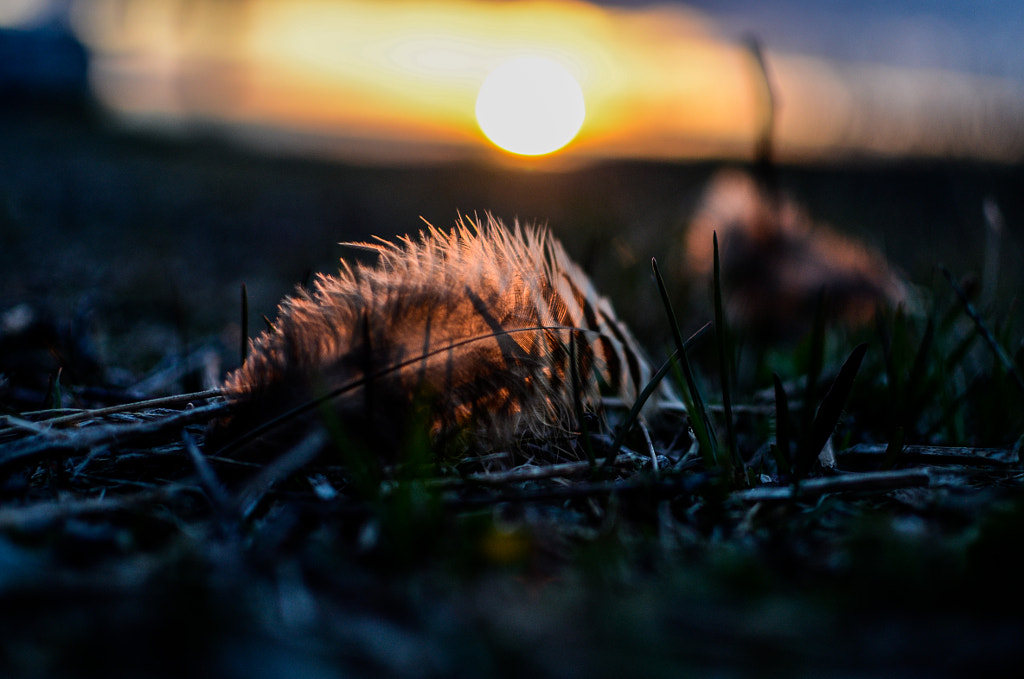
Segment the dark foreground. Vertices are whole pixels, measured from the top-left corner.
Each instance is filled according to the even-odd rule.
[[[419,217],[445,227],[461,209],[548,223],[661,361],[671,338],[646,262],[655,254],[677,295],[684,334],[713,319],[706,281],[691,281],[673,256],[713,166],[608,165],[561,176],[473,167],[367,168],[255,156],[211,143],[177,143],[127,136],[72,116],[22,113],[0,119],[0,509],[0,675],[25,677],[272,676],[726,676],[981,676],[1021,666],[1024,628],[1024,497],[1021,482],[1021,316],[1018,302],[1022,169],[937,164],[781,170],[781,180],[814,214],[880,246],[922,290],[923,312],[885,315],[857,331],[833,330],[824,341],[789,336],[767,345],[737,330],[733,417],[746,474],[688,456],[684,421],[670,415],[653,424],[657,474],[639,435],[627,439],[628,455],[598,472],[585,463],[552,469],[579,441],[537,446],[531,468],[519,456],[361,473],[331,460],[266,472],[201,453],[208,396],[98,413],[97,408],[204,389],[239,361],[240,285],[246,283],[252,334],[284,293],[347,254],[337,242],[416,231]],[[790,394],[795,451],[847,355],[863,340],[869,347],[832,439],[839,472],[811,468],[807,479],[786,472],[768,445],[778,441],[778,400],[772,397],[772,371]],[[693,352],[708,402],[722,403],[713,339]],[[992,197],[1009,230],[988,254],[981,202]],[[975,323],[934,265],[941,260],[973,295],[983,322]],[[596,456],[609,452],[609,437],[594,437]],[[1008,364],[986,343],[985,330],[1003,350]]]

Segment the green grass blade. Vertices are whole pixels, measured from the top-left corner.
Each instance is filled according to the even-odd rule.
[[[728,329],[726,325],[722,299],[719,248],[717,232],[713,232],[713,279],[715,324],[719,362],[723,409],[726,428],[727,443],[733,466],[737,469],[743,469],[744,465],[738,451],[737,440],[732,411],[731,396],[731,381],[733,372],[730,368],[730,359],[731,353],[728,340]]]
[[[907,403],[904,413],[909,417],[916,417],[923,404],[922,401],[927,398],[929,390],[928,386],[934,379],[929,379],[934,374],[928,369],[934,364],[930,359],[935,336],[935,326],[934,317],[930,315],[928,319],[923,337],[919,345],[906,381],[905,397]]]
[[[818,383],[820,379],[824,360],[825,330],[826,321],[824,292],[817,298],[815,317],[810,340],[806,382],[801,419],[801,437],[798,443],[797,457],[816,456],[819,451],[811,451],[805,450],[810,444],[808,432],[812,431],[812,425],[814,417],[814,405],[817,401]]]
[[[244,364],[247,358],[248,350],[248,334],[249,314],[247,290],[246,283],[241,283],[241,316],[240,339],[240,356],[241,360],[240,365]]]
[[[46,400],[46,407],[51,410],[59,411],[63,411],[63,392],[61,383],[62,367],[58,367],[56,372],[51,378],[48,392]]]
[[[792,467],[790,443],[790,416],[788,398],[779,375],[773,372],[774,389],[776,409],[776,440],[773,450],[777,464],[781,473],[787,475],[792,474]]]
[[[678,358],[678,348],[670,356],[652,377],[636,399],[625,421],[617,428],[617,432],[612,444],[611,452],[602,465],[602,467],[607,466],[618,454],[626,436],[631,430],[644,406],[660,383],[675,364]],[[688,350],[702,338],[711,327],[709,322],[693,334],[684,344],[684,348]]]
[[[801,478],[809,472],[814,461],[824,447],[839,421],[843,408],[851,390],[857,373],[867,350],[867,343],[862,343],[856,347],[844,363],[821,403],[813,420],[807,447],[803,449],[794,464],[796,476]]]
[[[683,391],[684,402],[691,417],[691,423],[706,463],[709,467],[718,465],[720,461],[711,422],[686,355],[685,344],[663,279],[658,268],[656,260],[652,258],[652,267],[676,346],[678,355],[678,364],[682,372],[686,387]]]
[[[883,458],[881,469],[886,470],[893,469],[898,461],[899,457],[903,450],[904,446],[904,431],[903,427],[898,427],[893,438],[888,442]]]
[[[903,386],[900,372],[896,368],[893,349],[893,334],[889,327],[889,320],[880,308],[875,315],[875,324],[880,343],[887,380],[890,400],[893,407],[898,410],[903,400]],[[899,320],[894,317],[892,321],[894,325]]]
[[[947,355],[944,362],[944,366],[947,373],[953,372],[953,370],[962,364],[967,355],[978,336],[977,328],[962,338],[953,349]]]
[[[941,265],[940,269],[946,278],[963,305],[964,310],[974,323],[978,331],[989,346],[995,357],[1016,385],[1024,397],[1024,382],[1006,351],[997,341],[964,291],[955,280],[951,272],[945,267]]]
[[[805,403],[814,403],[816,399],[816,392],[823,367],[824,361],[826,334],[826,301],[824,292],[817,297],[814,322],[809,349],[808,368],[808,377],[805,396]]]

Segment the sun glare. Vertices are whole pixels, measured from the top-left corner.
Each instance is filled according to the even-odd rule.
[[[522,57],[504,63],[491,71],[480,88],[476,103],[476,117],[481,130],[496,145],[510,152],[521,155],[543,155],[560,149],[575,137],[582,125],[585,114],[584,98],[579,83],[567,70],[552,60],[540,57]]]

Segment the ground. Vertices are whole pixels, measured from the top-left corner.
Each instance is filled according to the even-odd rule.
[[[339,242],[417,231],[421,217],[444,228],[462,211],[548,223],[657,358],[667,356],[673,341],[648,263],[657,255],[686,335],[714,319],[709,280],[690,280],[677,253],[700,194],[720,163],[601,165],[562,175],[465,165],[422,168],[358,167],[322,160],[262,156],[209,140],[162,139],[123,132],[93,112],[35,110],[6,113],[0,121],[0,418],[0,665],[8,676],[436,676],[765,675],[919,676],[993,672],[1020,665],[1024,506],[1020,485],[1020,313],[1016,301],[1024,169],[951,162],[847,163],[839,167],[778,168],[780,181],[814,216],[880,248],[921,292],[923,312],[882,314],[865,328],[828,332],[817,370],[813,339],[783,336],[767,346],[736,328],[735,420],[745,472],[684,457],[685,422],[676,416],[651,424],[663,468],[654,475],[639,435],[626,442],[639,455],[597,472],[584,461],[552,478],[526,478],[531,468],[490,469],[484,460],[381,480],[324,462],[261,477],[253,468],[202,457],[204,396],[93,416],[96,407],[201,391],[238,363],[243,282],[252,335],[284,294],[350,253]],[[832,441],[842,475],[813,467],[807,479],[786,475],[769,449],[779,429],[770,373],[778,373],[791,397],[794,451],[843,362],[863,339],[867,354],[842,406]],[[724,429],[714,338],[693,349],[694,365],[718,429]],[[88,410],[70,440],[58,442],[30,422]],[[1007,229],[992,258],[981,205],[989,197],[1000,207]],[[981,324],[975,323],[935,265],[941,261],[980,308]],[[999,276],[988,300],[974,293],[993,266]],[[803,494],[779,498],[757,493],[798,482]],[[1000,362],[978,328],[989,329],[1010,363]],[[870,485],[851,491],[845,481],[870,472]],[[886,446],[900,436],[909,447],[887,459]],[[609,438],[594,439],[597,455],[608,452]],[[808,372],[822,375],[805,392]]]

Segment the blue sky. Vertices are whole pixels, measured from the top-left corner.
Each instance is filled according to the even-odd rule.
[[[725,36],[738,38],[749,32],[755,33],[767,47],[783,51],[817,55],[844,61],[856,61],[915,67],[931,67],[1024,79],[1024,0],[984,0],[972,2],[960,0],[778,0],[771,2],[752,0],[691,0],[687,2],[659,3],[687,5],[698,9],[715,19]],[[599,0],[599,5],[642,6],[651,2],[620,0]]]
[[[683,5],[696,8],[715,19],[725,37],[738,38],[752,32],[769,48],[781,51],[816,55],[843,61],[869,62],[912,67],[930,67],[1007,77],[1024,81],[1024,0],[685,0],[589,0],[598,4],[614,6]],[[0,24],[5,15],[24,13],[25,8],[35,8],[30,14],[52,15],[69,6],[72,0],[0,0]]]

